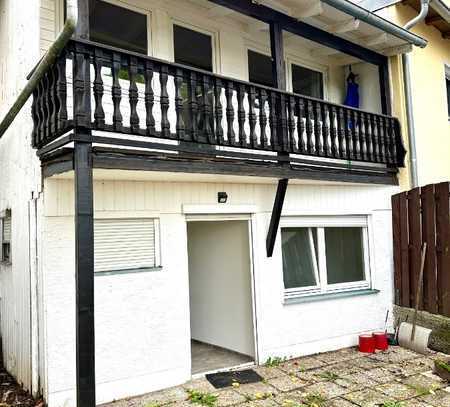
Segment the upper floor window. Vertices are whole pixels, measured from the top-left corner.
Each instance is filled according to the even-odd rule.
[[[127,8],[118,6],[110,2],[98,0],[90,0],[90,16],[89,20],[90,28],[90,39],[93,41],[135,52],[143,54],[148,54],[148,42],[147,17],[145,14],[134,11]]]
[[[212,72],[213,70],[213,55],[212,36],[178,25],[174,24],[173,28],[174,42],[174,58],[176,63],[187,65],[204,70]]]
[[[313,70],[305,67],[294,64],[293,63],[291,67],[292,71],[292,88],[293,92],[299,94],[316,98],[320,99],[324,99],[324,82],[323,73],[318,71]]]
[[[12,228],[11,223],[11,211],[6,211],[0,219],[0,225],[1,251],[1,255],[0,260],[7,263],[11,262],[11,232]]]
[[[370,288],[369,269],[367,219],[358,217],[353,218],[335,218],[299,219],[283,220],[281,230],[283,269],[283,276],[285,291],[285,299],[300,295],[318,293],[327,293],[343,290]]]
[[[272,68],[272,58],[269,56],[250,50],[248,50],[248,59],[249,81],[253,83],[271,87],[274,87],[273,73]]]

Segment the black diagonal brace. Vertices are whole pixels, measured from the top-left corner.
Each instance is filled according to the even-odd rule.
[[[267,257],[272,257],[275,242],[280,220],[282,210],[287,188],[289,179],[281,179],[278,181],[278,185],[274,203],[268,232],[266,240],[266,245]]]

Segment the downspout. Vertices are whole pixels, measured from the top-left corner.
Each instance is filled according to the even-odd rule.
[[[72,36],[76,29],[78,18],[78,7],[77,0],[67,0],[67,16],[64,26],[62,30],[43,57],[34,70],[26,85],[23,89],[10,109],[0,123],[0,139],[7,130],[30,96],[34,91],[48,69],[55,61],[58,56]]]
[[[413,113],[413,104],[411,78],[411,59],[410,55],[405,53],[406,54],[402,54],[402,60],[403,70],[406,111],[408,131],[408,136],[410,160],[410,168],[412,188],[418,187],[417,153],[415,129]],[[429,10],[430,0],[421,0],[421,8],[420,13],[406,24],[405,24],[404,29],[409,30],[426,18]]]

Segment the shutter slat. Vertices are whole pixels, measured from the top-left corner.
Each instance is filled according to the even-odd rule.
[[[8,243],[10,243],[11,239],[11,217],[8,216],[8,217],[3,218],[3,242]]]
[[[96,219],[94,225],[95,271],[109,271],[151,267],[156,267],[155,238],[155,219]]]

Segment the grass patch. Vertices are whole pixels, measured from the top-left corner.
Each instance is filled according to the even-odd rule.
[[[215,405],[217,401],[217,396],[209,393],[197,391],[198,390],[187,390],[188,395],[189,395],[188,399],[191,403],[195,404],[199,404],[205,406],[211,407],[215,406]]]
[[[388,401],[384,403],[383,403],[381,407],[402,407],[405,405],[402,402],[398,401]]]
[[[437,366],[442,369],[450,373],[450,364],[444,361],[440,360],[436,360],[435,362],[436,366]]]
[[[330,381],[334,381],[340,378],[340,376],[333,372],[328,371],[324,371],[317,375],[320,377]]]
[[[270,357],[266,360],[265,365],[267,367],[276,367],[286,361],[286,357],[283,357],[285,358],[274,356],[276,357]]]

